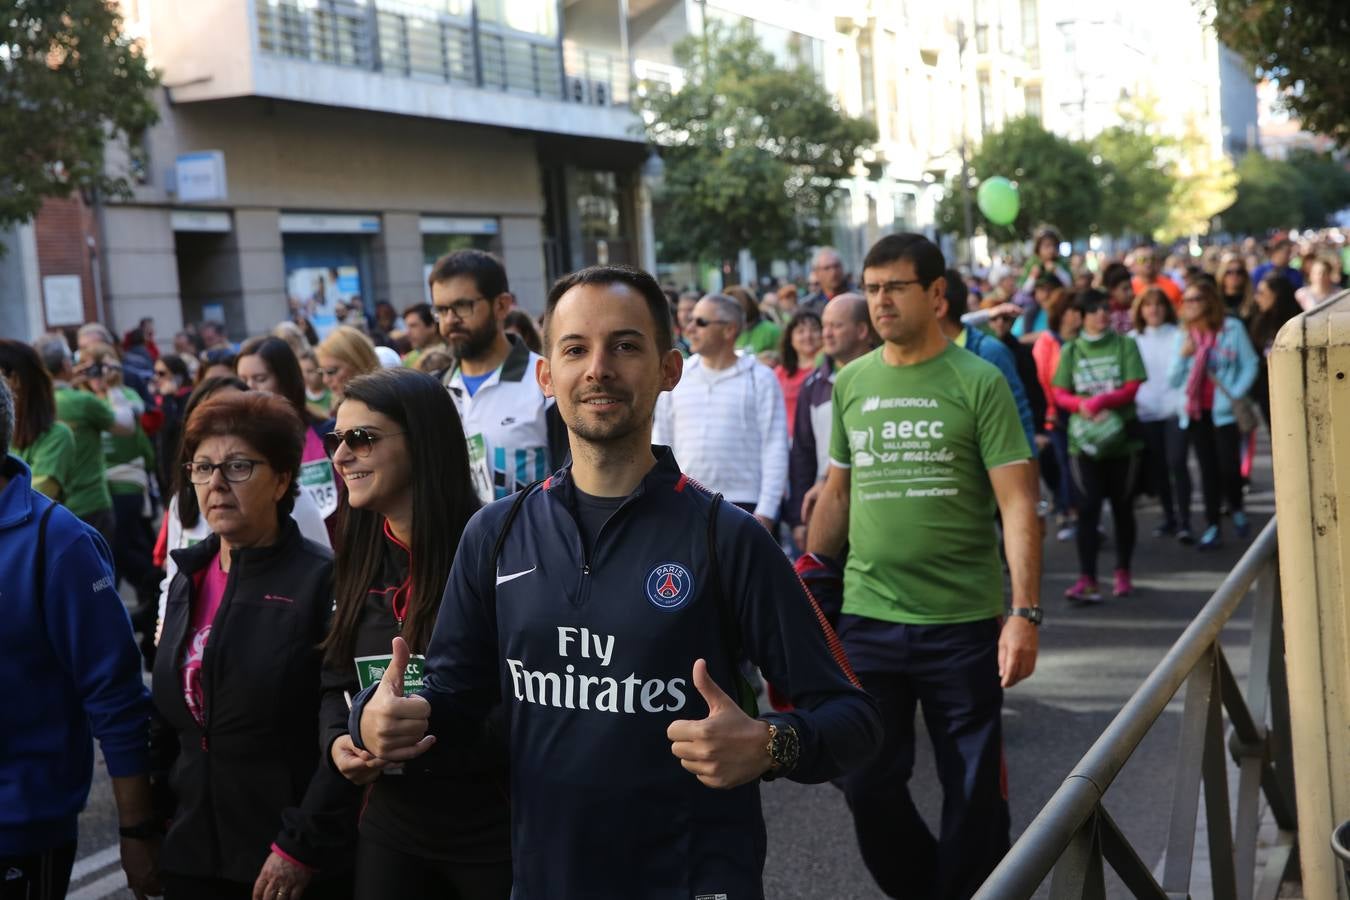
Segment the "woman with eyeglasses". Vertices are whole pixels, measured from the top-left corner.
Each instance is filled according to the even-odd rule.
[[[332,392],[335,403],[341,401],[344,387],[352,378],[379,370],[381,364],[370,339],[359,330],[350,326],[342,325],[334,329],[316,348],[316,353],[325,386]]]
[[[332,553],[304,537],[289,514],[297,496],[304,426],[287,401],[267,393],[222,391],[193,410],[183,431],[183,474],[211,531],[200,543],[173,552],[178,569],[169,590],[162,639],[153,674],[152,695],[160,720],[152,738],[153,769],[168,778],[173,807],[162,810],[169,825],[159,856],[165,898],[341,897],[346,886],[313,878],[321,865],[344,838],[299,808],[312,782],[336,781],[317,753],[321,655],[317,647],[327,629],[332,601]]]
[[[250,339],[241,347],[236,363],[236,374],[252,390],[273,393],[286,399],[305,423],[305,441],[300,478],[301,490],[311,498],[325,520],[330,523],[330,537],[333,532],[333,516],[338,507],[339,491],[334,471],[323,444],[323,437],[330,429],[329,422],[314,415],[307,407],[304,376],[299,362],[289,344],[280,338],[264,336]]]
[[[51,377],[38,354],[30,345],[9,339],[0,339],[0,370],[7,380],[15,401],[14,428],[10,443],[13,452],[28,465],[32,473],[32,486],[54,500],[62,501],[75,459],[75,445],[73,433],[69,427],[57,419],[53,385]]]
[[[325,656],[322,744],[335,767],[355,785],[368,785],[356,854],[355,897],[362,898],[441,896],[467,900],[506,900],[512,887],[505,745],[490,739],[464,748],[447,741],[434,768],[410,763],[398,771],[355,747],[347,730],[349,698],[379,679],[389,664],[392,638],[402,634],[415,654],[425,653],[461,533],[479,504],[471,483],[466,441],[453,401],[435,378],[409,369],[390,369],[352,379],[337,413],[336,430],[326,438],[334,464],[348,486],[337,556],[335,621],[322,647]],[[415,656],[405,690],[420,687],[420,656]]]
[[[171,492],[160,539],[165,574],[160,584],[158,615],[159,626],[156,631],[155,643],[159,644],[169,589],[178,570],[173,551],[191,547],[210,536],[211,528],[199,505],[195,488],[183,473],[184,458],[176,458],[174,464],[177,474],[170,484]],[[305,538],[331,549],[331,540],[324,520],[310,496],[302,490],[296,497],[290,513]],[[223,376],[205,380],[192,392],[185,404],[183,418],[188,421],[199,406],[218,395],[229,395],[247,392],[248,386],[235,376]]]
[[[1148,375],[1135,398],[1137,413],[1145,446],[1143,473],[1146,486],[1158,500],[1165,519],[1153,532],[1154,537],[1175,536],[1182,544],[1191,544],[1194,540],[1191,530],[1191,503],[1192,485],[1187,464],[1186,441],[1177,418],[1181,395],[1167,380],[1180,332],[1175,309],[1161,289],[1151,286],[1135,298],[1131,312],[1134,327],[1130,334],[1140,351]]]
[[[1179,422],[1186,435],[1188,449],[1194,452],[1200,469],[1207,527],[1197,546],[1203,551],[1221,547],[1221,498],[1226,500],[1238,538],[1246,538],[1250,528],[1243,506],[1240,456],[1242,443],[1232,402],[1247,397],[1259,372],[1258,359],[1240,319],[1227,315],[1224,301],[1213,284],[1201,279],[1184,291],[1180,313],[1182,331],[1177,338],[1176,351],[1169,372],[1169,384],[1183,391]]]

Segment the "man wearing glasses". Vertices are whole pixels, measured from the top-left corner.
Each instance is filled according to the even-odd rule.
[[[833,247],[822,247],[815,253],[812,263],[812,275],[819,287],[799,304],[799,308],[812,311],[820,315],[828,302],[838,295],[854,290],[839,253]]]
[[[653,439],[656,444],[669,446],[689,476],[752,514],[772,531],[787,484],[788,444],[786,409],[778,379],[751,354],[737,356],[735,342],[745,322],[742,305],[722,294],[708,294],[696,304],[687,334],[693,354],[685,365],[683,378],[671,391],[662,393],[657,401]]]
[[[503,323],[514,304],[504,268],[492,254],[472,249],[452,252],[437,261],[429,277],[433,314],[457,361],[446,377],[446,386],[459,411],[468,441],[471,473],[476,491],[485,504],[543,478],[566,458],[566,432],[535,379],[540,357],[504,331]]]
[[[1141,294],[1149,287],[1159,287],[1174,306],[1180,306],[1182,294],[1181,289],[1173,280],[1162,274],[1156,250],[1152,245],[1142,245],[1135,249],[1131,259],[1133,276],[1132,281],[1132,288],[1134,296]]]
[[[842,370],[835,381],[829,474],[809,526],[807,551],[837,558],[847,540],[843,609],[837,631],[861,684],[880,703],[885,736],[877,758],[842,779],[865,864],[887,896],[946,900],[971,896],[1009,847],[1009,814],[1004,783],[1001,724],[1002,691],[1032,674],[1036,661],[1041,539],[1029,449],[1007,381],[994,366],[946,340],[938,320],[946,304],[943,254],[921,234],[894,234],[873,245],[864,262],[863,286],[875,328],[885,344]],[[915,707],[921,705],[944,793],[941,831],[935,837],[917,811],[907,787],[915,759]],[[1006,609],[994,524],[995,507],[1001,514],[1012,591],[1011,609]]]

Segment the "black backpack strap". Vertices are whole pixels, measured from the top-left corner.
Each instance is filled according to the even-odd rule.
[[[517,517],[528,495],[538,486],[543,483],[543,479],[531,483],[517,492],[514,496],[513,501],[493,547],[490,559],[490,567],[495,574],[499,557],[513,523]]]
[[[740,670],[745,656],[738,619],[733,603],[724,588],[717,547],[716,524],[724,498],[721,493],[714,493],[710,504],[707,535],[710,572],[718,608],[720,631],[723,649],[736,690],[735,697],[740,707],[751,717],[758,717],[758,704],[755,690]]]
[[[46,540],[49,520],[57,503],[49,500],[48,506],[42,514],[39,521],[36,548],[36,579],[35,583],[36,593],[36,606],[45,625]]]

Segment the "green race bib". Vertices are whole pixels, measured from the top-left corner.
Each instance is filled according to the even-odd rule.
[[[354,658],[360,687],[364,690],[382,679],[391,662],[391,655],[367,656]],[[425,657],[420,654],[412,654],[405,672],[404,687],[405,696],[414,693],[422,687]]]

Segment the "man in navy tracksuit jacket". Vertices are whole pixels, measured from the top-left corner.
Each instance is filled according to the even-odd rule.
[[[495,549],[517,498],[498,500],[471,519],[460,545],[426,658],[423,699],[378,701],[430,711],[416,730],[382,714],[368,690],[354,704],[350,732],[386,758],[400,758],[426,731],[443,741],[467,740],[496,702],[506,704],[512,773],[514,900],[609,898],[628,900],[759,900],[766,839],[757,784],[760,775],[821,783],[866,761],[880,739],[877,708],[859,688],[833,634],[769,533],[750,515],[727,503],[716,510],[714,553],[708,536],[714,497],[681,473],[669,449],[649,446],[655,379],[635,385],[624,377],[649,378],[655,365],[668,366],[660,390],[679,379],[679,356],[652,318],[665,299],[650,276],[621,267],[598,267],[564,278],[550,294],[550,356],[539,378],[557,397],[579,463],[562,468],[524,497],[494,560]],[[755,720],[737,708],[737,661],[749,657],[796,708]],[[621,496],[599,496],[582,488],[625,466],[636,474]],[[710,735],[725,725],[751,737],[734,754]],[[609,453],[619,433],[632,457]],[[434,750],[419,763],[435,766]],[[397,730],[401,740],[379,743]]]
[[[31,487],[31,470],[18,458],[7,454],[12,412],[4,379],[0,379],[0,634],[0,682],[9,687],[0,710],[0,878],[5,879],[0,894],[35,898],[64,897],[75,853],[78,817],[89,794],[93,763],[92,738],[98,738],[113,786],[124,836],[122,861],[134,888],[157,890],[154,863],[158,826],[152,819],[148,778],[149,694],[141,678],[141,660],[128,615],[116,592],[110,551],[96,531]]]

